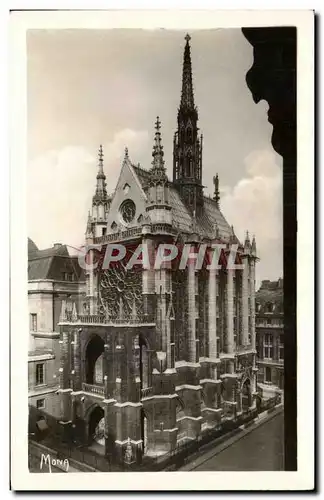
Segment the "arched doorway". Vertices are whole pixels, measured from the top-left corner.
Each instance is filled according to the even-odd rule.
[[[95,334],[90,340],[87,346],[86,351],[86,383],[99,385],[103,384],[103,363],[104,343],[103,339],[99,336]]]
[[[244,411],[248,411],[252,404],[251,388],[251,384],[250,379],[246,379],[243,384],[242,387],[242,410]]]
[[[105,427],[104,410],[98,405],[94,407],[89,416],[88,427],[89,444],[96,443],[103,446],[105,445]]]

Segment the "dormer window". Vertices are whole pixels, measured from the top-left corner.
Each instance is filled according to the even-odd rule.
[[[272,313],[274,310],[274,304],[270,302],[269,301],[266,305],[265,311],[267,312],[265,313]]]

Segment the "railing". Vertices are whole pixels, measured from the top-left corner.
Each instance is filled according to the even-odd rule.
[[[143,315],[142,317],[138,317],[116,318],[110,318],[103,315],[79,315],[74,318],[70,316],[65,318],[61,321],[62,323],[66,322],[70,323],[89,324],[98,324],[114,326],[115,325],[120,325],[135,326],[149,324],[155,324],[155,317],[152,315]]]
[[[102,243],[102,244],[111,242],[118,241],[129,238],[140,236],[142,232],[142,228],[141,227],[137,227],[135,228],[129,229],[124,231],[120,231],[118,232],[97,237],[94,238],[94,243]]]
[[[95,394],[104,397],[104,386],[100,386],[91,384],[83,383],[82,386],[82,390],[85,392]]]
[[[141,394],[142,398],[148,397],[148,396],[152,395],[153,391],[153,388],[152,387],[149,387],[141,389]]]
[[[115,233],[108,234],[94,238],[94,244],[102,244],[120,241],[126,239],[138,237],[142,234],[142,227],[137,227],[135,228],[128,229],[124,231],[119,231]],[[152,233],[160,233],[177,234],[178,230],[172,227],[167,224],[161,223],[151,224],[151,229]]]
[[[261,328],[259,327],[266,328],[282,328],[284,327],[284,323],[282,322],[275,322],[267,323],[263,321],[256,321],[256,327]]]
[[[78,322],[85,323],[105,323],[105,317],[102,315],[79,315],[76,321]]]
[[[160,224],[153,224],[152,227],[152,233],[161,233],[176,234],[179,232],[175,229],[166,224],[162,223],[158,223]]]

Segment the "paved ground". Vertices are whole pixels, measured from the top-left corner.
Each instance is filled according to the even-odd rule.
[[[224,471],[259,471],[284,470],[284,414],[282,412],[266,420],[246,434],[242,433],[242,436],[238,436],[232,444],[218,453],[216,449],[214,455],[211,453],[205,453],[206,459],[204,461],[204,456],[200,456],[199,459],[192,463],[190,467],[186,467],[186,470],[207,471],[215,470]]]

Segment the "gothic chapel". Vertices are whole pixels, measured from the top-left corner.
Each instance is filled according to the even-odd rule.
[[[216,242],[225,244],[225,258],[231,244],[238,244],[238,257],[244,269],[230,269],[225,266],[215,270],[195,269],[195,262],[189,259],[185,269],[179,269],[177,261],[167,263],[160,269],[136,267],[127,270],[123,260],[105,270],[100,259],[95,270],[87,272],[87,296],[85,309],[79,312],[73,304],[64,303],[60,319],[61,351],[60,384],[62,429],[90,446],[100,446],[103,454],[109,455],[118,461],[130,463],[141,460],[143,455],[161,455],[202,434],[209,428],[219,426],[226,419],[231,419],[255,406],[256,377],[255,322],[255,265],[257,260],[255,239],[250,240],[247,234],[244,244],[240,243],[221,212],[218,184],[218,176],[214,177],[215,193],[213,198],[204,195],[202,180],[203,138],[198,133],[198,111],[194,101],[189,34],[187,35],[184,51],[181,96],[173,147],[173,180],[169,180],[166,173],[159,117],[156,121],[151,167],[146,169],[132,162],[126,147],[118,182],[113,196],[107,194],[102,151],[100,146],[96,188],[86,230],[86,245],[120,243],[130,252],[141,243],[146,244],[152,257],[161,243],[176,244],[180,249],[186,243],[194,253],[203,242],[208,248]]]

